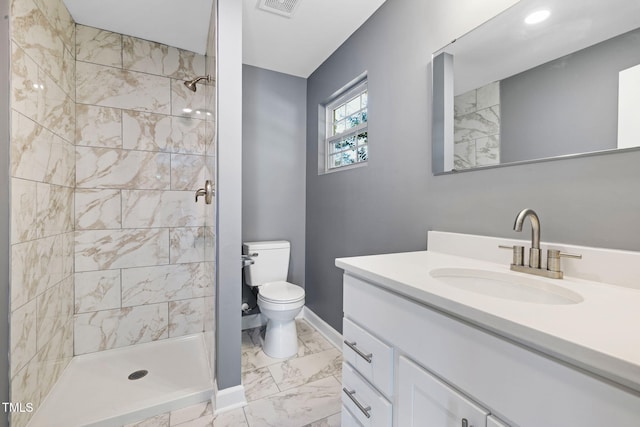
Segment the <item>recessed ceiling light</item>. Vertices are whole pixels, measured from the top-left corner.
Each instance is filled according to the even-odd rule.
[[[189,108],[183,108],[182,112],[183,111],[185,113],[191,113],[193,110]]]
[[[540,10],[530,14],[525,18],[524,22],[527,24],[532,25],[537,24],[544,21],[545,20],[550,16],[550,11],[548,10]]]

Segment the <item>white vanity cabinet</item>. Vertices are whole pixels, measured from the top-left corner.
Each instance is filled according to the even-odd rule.
[[[357,415],[358,410],[347,396],[343,396],[343,403],[363,426],[419,426],[562,427],[572,425],[584,427],[640,427],[640,394],[576,368],[501,336],[498,331],[491,332],[439,310],[436,306],[397,294],[389,283],[378,283],[369,274],[366,279],[350,274],[347,268],[344,277],[344,339],[356,343],[355,347],[381,365],[373,366],[350,348],[343,348],[345,363],[343,373],[344,387],[364,387],[368,392],[356,391],[356,396],[364,397],[367,393],[375,397],[364,402],[371,410],[371,417],[383,415],[375,424]],[[376,400],[384,403],[379,410],[373,405]]]

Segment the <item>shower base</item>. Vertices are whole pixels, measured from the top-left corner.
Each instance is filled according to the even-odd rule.
[[[78,426],[105,427],[118,426],[208,400],[212,395],[212,381],[204,345],[203,334],[195,334],[74,357],[52,390],[31,420],[28,427]],[[133,378],[143,376],[138,379],[127,379],[134,372]],[[143,369],[149,372],[144,375]]]

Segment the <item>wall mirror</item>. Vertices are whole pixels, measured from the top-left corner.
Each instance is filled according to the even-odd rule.
[[[433,54],[432,60],[433,96],[433,157],[432,172],[436,174],[609,151],[623,149],[637,149],[640,143],[640,0],[521,0],[505,11]]]

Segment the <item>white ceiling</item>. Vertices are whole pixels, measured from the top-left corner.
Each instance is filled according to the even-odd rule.
[[[161,43],[199,53],[205,54],[213,0],[63,0],[72,16],[77,23],[107,30]]]
[[[292,18],[283,17],[257,8],[258,0],[243,0],[243,63],[259,67],[306,78],[320,65],[386,1],[384,0],[300,0]]]
[[[258,0],[243,0],[243,63],[306,78],[323,62],[358,28],[387,0],[300,0],[292,18],[284,17],[258,9]],[[202,54],[206,52],[206,43],[213,0],[63,0],[77,23],[158,42]]]

